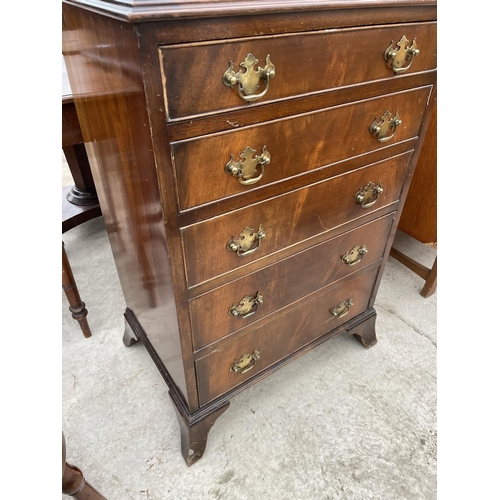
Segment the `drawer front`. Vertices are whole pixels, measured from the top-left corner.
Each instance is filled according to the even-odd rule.
[[[190,301],[190,309],[195,351],[257,321],[278,310],[382,258],[395,215],[392,213],[387,215],[281,261],[207,293]],[[345,256],[357,247],[364,248],[368,253],[361,252],[350,263]]]
[[[184,247],[188,285],[193,286],[279,251],[301,241],[326,232],[348,221],[362,217],[373,211],[398,201],[412,151],[306,187],[245,208],[186,227],[181,230]],[[378,184],[379,180],[383,191],[368,204],[374,203],[364,209],[355,197],[371,183]],[[264,231],[265,237],[257,238],[259,227]],[[246,251],[245,242],[251,243],[250,250]],[[239,244],[243,250],[234,251]],[[253,229],[253,237],[250,233],[249,229]]]
[[[171,147],[178,187],[179,207],[181,211],[227,197],[240,194],[312,170],[418,136],[422,119],[432,87],[428,86],[355,103],[272,122],[236,131],[175,143]],[[370,126],[376,118],[380,119],[388,109],[394,116],[397,110],[402,123],[396,128],[394,136],[388,141],[380,142],[375,134],[370,133]],[[241,174],[232,175],[230,166],[234,165],[237,171],[243,172],[243,162],[250,167],[250,172],[245,172],[247,179]],[[232,155],[233,161],[226,170],[226,165],[231,162]],[[269,155],[269,164],[264,151]],[[241,184],[254,181],[259,180],[251,184]]]
[[[414,73],[436,68],[436,23],[409,23],[402,25],[381,26],[330,30],[298,34],[277,35],[194,44],[159,46],[168,119],[173,120],[246,106],[250,103],[259,103],[371,81],[398,77],[392,66],[392,58],[387,62],[384,55],[390,46],[389,52],[398,50],[397,43],[401,44],[401,50],[409,50],[415,38],[420,53],[411,59],[410,54],[401,67],[409,67],[402,74]],[[237,80],[232,88],[224,84],[223,76],[230,67],[231,60],[233,75],[227,75]],[[257,81],[258,89],[251,78],[242,76],[247,70]],[[266,71],[274,71],[274,77],[266,77]],[[243,99],[254,99],[265,92],[263,96],[249,102]],[[407,45],[402,39],[404,35],[409,41]],[[259,67],[265,71],[258,72]]]
[[[267,320],[255,324],[246,335],[197,361],[196,366],[200,403],[202,405],[225,393],[256,374],[328,332],[336,328],[367,309],[379,267],[364,274],[357,274],[346,282],[344,280],[338,285],[332,285],[270,316]],[[261,358],[256,360],[253,367],[244,373],[230,371],[234,363],[239,361],[244,354],[252,355],[257,350]],[[341,306],[342,302],[350,300],[352,304],[349,309]],[[337,313],[340,317],[334,317],[330,312],[338,306]]]

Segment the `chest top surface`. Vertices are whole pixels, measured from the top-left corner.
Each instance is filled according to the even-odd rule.
[[[437,5],[437,0],[63,0],[64,3],[72,4],[110,16],[131,22],[135,22],[181,18],[191,18],[241,15],[264,14],[295,11],[317,11],[339,9],[380,8],[432,6]]]

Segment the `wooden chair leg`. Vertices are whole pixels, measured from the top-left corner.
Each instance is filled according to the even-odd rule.
[[[62,244],[62,287],[70,305],[69,309],[72,313],[72,317],[78,322],[85,338],[89,338],[92,334],[86,318],[88,312],[85,307],[85,303],[81,300],[74,278],[73,274],[64,246],[64,241]]]
[[[69,495],[78,500],[107,500],[99,492],[86,481],[84,476],[80,469],[70,464],[66,460],[66,448],[65,439],[63,433],[62,450],[63,471],[62,476],[62,493],[68,495]]]
[[[421,297],[427,298],[436,292],[437,285],[437,256],[427,278],[424,286],[421,291]]]
[[[437,257],[436,257],[432,268],[430,269],[404,254],[395,248],[393,246],[390,251],[390,256],[397,260],[423,279],[425,280],[425,284],[420,293],[422,297],[427,298],[435,293],[437,285]]]

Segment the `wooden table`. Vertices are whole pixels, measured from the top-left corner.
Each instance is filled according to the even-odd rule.
[[[102,215],[87,155],[65,66],[63,60],[62,77],[62,148],[74,181],[74,186],[62,186],[62,234],[85,222]],[[69,309],[73,317],[79,324],[85,337],[91,337],[91,331],[87,321],[88,312],[84,303],[81,299],[63,243],[62,248],[62,286],[70,305]]]
[[[62,187],[62,233],[98,216],[102,215],[85,147],[65,66],[63,61],[62,76],[62,148],[74,181],[74,185]]]

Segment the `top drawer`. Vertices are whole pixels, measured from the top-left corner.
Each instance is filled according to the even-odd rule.
[[[417,23],[396,25],[330,30],[299,34],[289,34],[191,44],[184,44],[159,47],[164,84],[167,115],[169,121],[246,106],[250,102],[266,102],[375,80],[392,78],[398,75],[434,69],[437,65],[436,46],[436,23]],[[232,75],[238,80],[231,89],[223,83],[223,76],[229,68],[232,60]],[[258,67],[274,72],[274,76],[266,77],[264,70],[260,79],[257,73]],[[411,55],[414,41],[418,49],[418,55]],[[251,78],[243,76],[247,72],[254,73]],[[396,56],[393,60],[390,53]],[[231,79],[229,72],[227,80]]]

